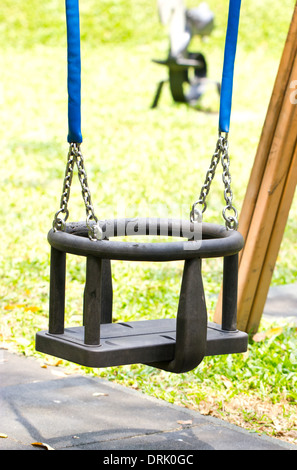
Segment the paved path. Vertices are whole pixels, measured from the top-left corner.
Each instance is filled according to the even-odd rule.
[[[78,375],[67,375],[57,376],[61,369],[53,367],[41,368],[39,362],[34,359],[2,351],[2,360],[0,366],[0,434],[6,434],[8,438],[0,438],[0,450],[45,450],[40,447],[32,447],[33,442],[42,442],[57,450],[103,450],[105,455],[110,456],[110,451],[128,451],[143,450],[154,450],[161,454],[169,451],[193,453],[198,450],[283,450],[290,449],[297,450],[297,446],[290,446],[280,440],[259,436],[215,418],[203,416],[195,412],[169,404],[99,378],[94,378]]]
[[[271,287],[269,291],[263,313],[264,317],[273,320],[277,320],[281,319],[289,322],[291,321],[297,323],[297,283],[294,284],[277,286]]]

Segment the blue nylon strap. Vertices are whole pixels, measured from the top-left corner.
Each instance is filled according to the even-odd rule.
[[[234,70],[234,66],[236,51],[238,34],[239,20],[240,16],[241,0],[230,0],[229,7],[229,13],[225,47],[224,60],[221,89],[220,107],[219,126],[219,131],[229,133],[230,119],[232,103],[233,82]]]
[[[79,6],[79,0],[65,0],[66,10],[67,36],[67,53],[68,75],[67,79],[68,85],[68,143],[82,143],[81,124],[81,65],[80,42]]]

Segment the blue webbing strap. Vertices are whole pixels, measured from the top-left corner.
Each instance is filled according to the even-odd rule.
[[[79,6],[79,0],[65,0],[66,10],[67,36],[67,53],[68,75],[67,79],[68,85],[68,143],[82,143],[81,122],[81,65],[80,42]]]
[[[224,60],[221,88],[220,108],[219,125],[219,131],[228,133],[229,132],[232,101],[234,66],[236,51],[238,34],[239,20],[240,16],[241,0],[230,0],[229,7],[229,13],[225,47]]]

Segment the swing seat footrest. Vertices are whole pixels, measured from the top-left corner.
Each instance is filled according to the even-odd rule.
[[[140,321],[121,323],[102,324],[100,328],[100,345],[84,345],[84,327],[65,328],[64,333],[54,335],[44,331],[38,332],[36,336],[36,350],[40,352],[58,357],[84,366],[97,368],[139,363],[149,364],[172,360],[174,356],[176,339],[176,319],[162,319],[160,320]],[[206,356],[240,353],[247,351],[248,334],[240,331],[223,331],[221,326],[213,323],[208,323],[207,336]]]

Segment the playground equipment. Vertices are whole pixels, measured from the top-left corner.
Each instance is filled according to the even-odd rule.
[[[226,39],[219,126],[219,134],[214,155],[198,200],[193,204],[189,220],[135,219],[98,220],[93,207],[81,150],[82,137],[81,128],[80,36],[78,0],[66,0],[68,52],[68,134],[69,150],[60,208],[56,213],[48,238],[51,250],[49,329],[36,334],[36,347],[38,351],[91,367],[102,367],[135,363],[143,363],[175,373],[186,372],[196,367],[206,355],[212,355],[243,352],[247,349],[247,335],[236,328],[238,254],[243,246],[243,238],[237,230],[237,212],[232,203],[231,177],[229,169],[228,138],[231,108],[234,66],[240,10],[240,0],[230,0],[228,25]],[[177,315],[177,319],[164,319],[122,323],[112,323],[112,281],[110,260],[118,260],[162,262],[184,259],[184,269]],[[86,258],[86,278],[83,311],[83,326],[64,328],[65,306],[65,277],[67,252]],[[214,257],[224,257],[223,319],[221,325],[208,323],[201,271],[201,259]],[[202,215],[206,209],[206,200],[215,171],[220,161],[223,167],[224,194],[226,203],[223,213],[225,227],[202,222]],[[86,223],[66,223],[69,213],[67,208],[73,172],[76,163],[86,210]],[[181,241],[153,243],[115,240],[118,235],[164,235],[182,237]]]
[[[168,78],[159,82],[153,103],[151,108],[156,108],[158,104],[164,84],[169,81],[170,88],[173,99],[177,102],[195,105],[204,93],[209,84],[215,85],[220,95],[220,83],[212,81],[207,78],[207,63],[203,54],[199,52],[189,52],[188,48],[193,37],[197,35],[203,38],[210,35],[214,27],[214,14],[205,2],[201,3],[198,7],[190,9],[186,8],[183,0],[158,0],[158,6],[160,21],[165,25],[169,25],[169,41],[170,43],[168,57],[164,60],[154,60],[154,62],[168,68]]]

